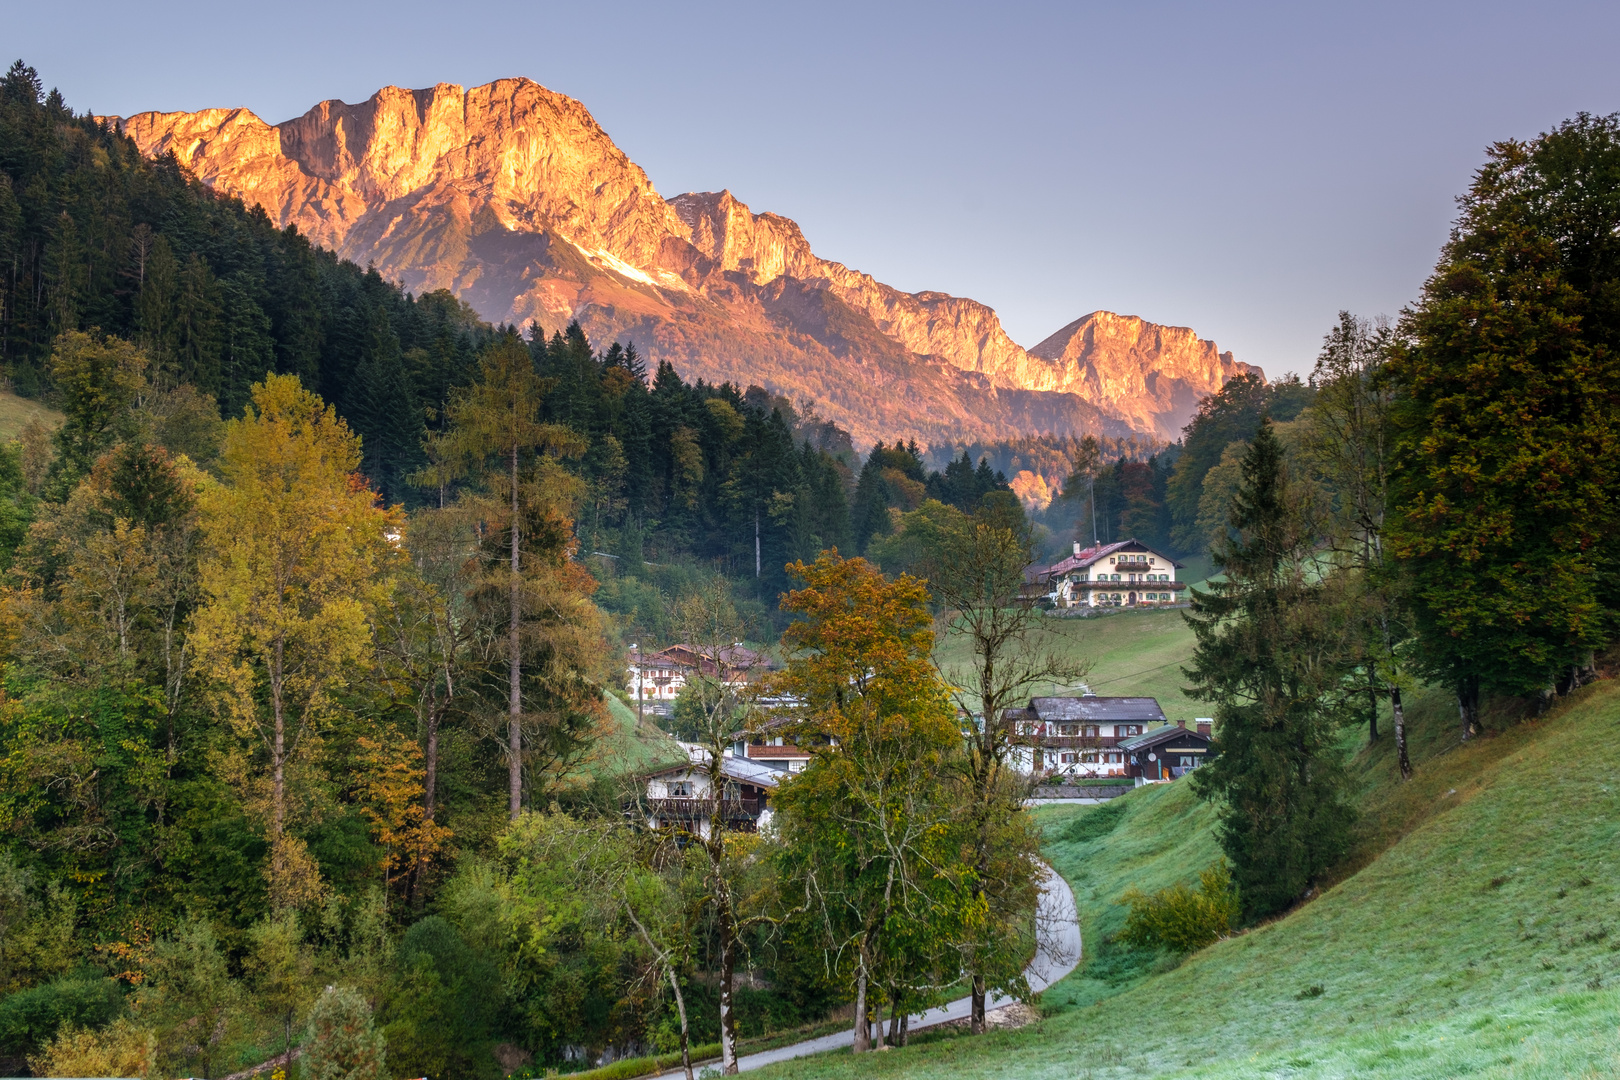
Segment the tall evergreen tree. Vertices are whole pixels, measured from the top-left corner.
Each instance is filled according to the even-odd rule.
[[[1247,914],[1254,919],[1288,907],[1345,853],[1354,814],[1343,798],[1343,768],[1333,744],[1340,717],[1343,640],[1313,561],[1315,535],[1301,509],[1270,420],[1263,420],[1243,463],[1243,481],[1230,514],[1236,537],[1213,551],[1225,578],[1194,594],[1186,618],[1198,641],[1190,666],[1184,670],[1195,697],[1215,705],[1215,757],[1193,774],[1196,791],[1220,804],[1219,842],[1230,859]]]

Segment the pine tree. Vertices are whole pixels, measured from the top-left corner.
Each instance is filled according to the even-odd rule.
[[[1287,907],[1338,860],[1347,848],[1353,812],[1343,799],[1343,770],[1333,743],[1341,717],[1337,693],[1344,675],[1343,638],[1313,563],[1314,536],[1301,509],[1270,420],[1263,420],[1243,463],[1243,481],[1230,513],[1236,536],[1213,553],[1226,578],[1194,593],[1186,618],[1198,641],[1187,675],[1194,696],[1215,705],[1214,759],[1193,774],[1195,789],[1206,798],[1221,802],[1219,840],[1231,863],[1248,916],[1258,918]]]

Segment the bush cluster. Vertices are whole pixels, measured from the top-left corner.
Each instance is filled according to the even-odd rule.
[[[1157,947],[1183,953],[1195,951],[1229,935],[1241,912],[1238,890],[1232,879],[1230,866],[1223,859],[1201,872],[1197,890],[1182,883],[1149,895],[1133,888],[1121,899],[1132,907],[1118,938],[1121,942],[1142,947]]]

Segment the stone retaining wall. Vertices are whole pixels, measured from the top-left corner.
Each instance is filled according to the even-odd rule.
[[[1035,799],[1075,799],[1079,798],[1108,799],[1120,796],[1133,790],[1133,784],[1109,784],[1107,785],[1042,785],[1035,788],[1031,797]]]

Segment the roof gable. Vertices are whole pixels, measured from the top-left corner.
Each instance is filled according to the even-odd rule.
[[[1185,741],[1190,745],[1207,748],[1212,743],[1212,737],[1175,724],[1168,724],[1118,743],[1120,750],[1135,751],[1154,748],[1167,743]]]
[[[1045,575],[1051,577],[1087,568],[1111,556],[1123,552],[1142,552],[1154,555],[1178,570],[1184,565],[1165,554],[1133,538],[1089,547],[1056,563],[1044,570]]]
[[[1041,722],[1130,722],[1148,724],[1165,724],[1167,719],[1156,699],[1149,697],[1104,697],[1089,695],[1081,697],[1044,697],[1030,699],[1030,709]]]

